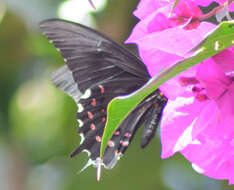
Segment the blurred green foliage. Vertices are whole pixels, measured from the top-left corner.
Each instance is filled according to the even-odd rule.
[[[190,163],[181,156],[177,155],[167,160],[161,160],[160,155],[161,148],[159,138],[157,138],[144,150],[140,149],[139,134],[137,135],[129,149],[113,170],[104,170],[101,183],[96,182],[95,169],[91,167],[79,174],[79,170],[84,166],[88,159],[87,155],[84,153],[73,159],[69,159],[69,154],[78,146],[80,139],[77,133],[77,123],[75,117],[77,108],[73,100],[53,86],[49,79],[51,72],[64,63],[62,57],[39,31],[38,24],[39,20],[55,17],[58,7],[62,0],[42,0],[38,1],[20,0],[4,0],[0,5],[0,132],[0,190],[47,190],[110,189],[125,189],[129,190],[133,189],[188,190],[219,190],[223,189],[227,190],[234,189],[225,182],[220,182],[198,174],[192,169]],[[131,12],[136,8],[138,1],[110,0],[104,10],[93,13],[98,29],[118,41],[123,42],[129,34],[136,21]],[[2,7],[6,7],[6,12],[2,18],[3,12]]]
[[[69,131],[76,133],[72,128],[77,124],[71,123],[69,117],[74,114],[75,109],[72,109],[73,103],[70,98],[66,97],[61,93],[58,93],[57,91],[48,80],[38,78],[26,82],[17,90],[11,102],[9,109],[9,118],[12,129],[11,131],[13,139],[20,143],[23,148],[28,151],[27,154],[31,157],[32,161],[42,161],[59,153],[62,153],[69,147],[72,136],[74,140],[75,135],[69,136]],[[68,155],[69,151],[65,151]]]

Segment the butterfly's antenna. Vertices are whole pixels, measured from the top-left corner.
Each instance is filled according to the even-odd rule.
[[[96,161],[96,168],[97,166],[96,175],[97,181],[100,181],[101,176],[101,172],[103,161],[101,158],[97,158]]]

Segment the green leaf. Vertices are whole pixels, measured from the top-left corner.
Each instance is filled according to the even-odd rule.
[[[109,140],[112,136],[115,131],[121,123],[138,104],[146,97],[157,89],[161,85],[168,80],[193,66],[231,46],[234,44],[234,21],[226,21],[217,26],[215,30],[206,37],[200,44],[190,51],[190,53],[193,53],[189,58],[179,62],[173,66],[163,71],[155,76],[146,84],[141,88],[135,92],[129,95],[114,98],[108,105],[107,112],[107,120],[102,140],[100,154],[101,159],[104,154],[105,149]]]

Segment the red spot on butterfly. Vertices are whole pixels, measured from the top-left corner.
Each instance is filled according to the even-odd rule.
[[[95,130],[96,128],[94,124],[92,123],[90,126],[91,131],[92,130]]]
[[[128,147],[129,143],[128,141],[122,141],[122,143],[121,144],[126,147],[127,145]]]
[[[97,136],[95,137],[97,142],[101,142],[101,137],[99,136]]]
[[[102,122],[105,122],[106,120],[106,118],[104,117],[102,117]]]
[[[114,134],[115,135],[119,135],[121,133],[119,131],[115,131]]]
[[[93,114],[91,112],[87,112],[89,120],[90,119],[92,119],[93,118]]]
[[[102,109],[101,112],[104,113],[105,111],[105,109]]]
[[[131,137],[132,135],[131,134],[127,132],[127,133],[124,134],[125,137]]]
[[[108,141],[108,146],[110,147],[114,147],[114,142],[112,141]]]
[[[96,106],[96,100],[97,99],[93,98],[91,104],[92,106]]]
[[[154,106],[156,108],[160,105],[157,103],[155,103]]]
[[[101,85],[99,85],[99,87],[101,91],[102,94],[104,94],[105,90],[103,86]]]

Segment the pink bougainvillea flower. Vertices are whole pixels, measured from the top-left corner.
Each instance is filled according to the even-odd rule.
[[[193,168],[200,173],[218,179],[228,179],[230,184],[234,184],[234,81],[234,48],[232,47],[210,58],[177,76],[165,83],[160,88],[169,99],[168,103],[165,109],[161,125],[162,158],[167,158],[177,152],[181,152],[192,164]],[[133,31],[127,42],[132,42],[137,44],[139,49],[140,55],[147,67],[152,77],[162,69],[171,65],[180,60],[185,58],[186,53],[203,39],[206,34],[213,30],[215,25],[208,23],[200,23],[195,20],[202,14],[192,1],[184,1],[180,3],[171,18],[167,17],[170,5],[164,1],[154,0],[142,0],[135,13],[141,20],[136,26]],[[152,10],[153,5],[157,10]]]
[[[137,9],[134,13],[136,15],[141,19],[139,23],[135,26],[131,35],[126,42],[129,43],[136,43],[139,48],[139,52],[141,57],[146,64],[151,75],[153,75],[158,72],[162,69],[174,63],[179,60],[183,59],[184,54],[190,49],[203,39],[204,35],[214,27],[212,24],[207,24],[205,23],[200,25],[197,18],[203,15],[202,14],[201,10],[194,4],[192,0],[182,1],[178,4],[170,18],[168,18],[173,2],[153,0],[145,0],[141,1]],[[152,6],[157,8],[159,8],[152,12]],[[144,11],[145,12],[144,16],[142,16]],[[150,10],[147,12],[146,10]]]
[[[181,152],[188,160],[192,162],[195,169],[199,172],[211,177],[218,179],[229,179],[229,184],[234,184],[234,98],[234,78],[233,80],[234,63],[233,59],[229,59],[229,52],[231,57],[234,57],[234,52],[226,49],[225,51],[205,61],[197,66],[195,75],[187,77],[183,74],[179,75],[176,79],[172,79],[174,83],[175,84],[170,86],[170,91],[173,92],[175,87],[177,92],[180,85],[180,90],[177,94],[176,98],[169,101],[165,109],[163,119],[161,125],[162,158],[166,158],[172,155],[176,152]],[[219,58],[222,57],[228,61],[225,63],[231,65],[228,72],[224,65],[218,63]],[[162,88],[165,93],[166,88]]]
[[[143,19],[151,14],[160,8],[165,6],[169,4],[170,3],[166,0],[154,1],[156,0],[143,0],[145,1],[140,1],[140,2],[137,7],[138,8],[134,11],[134,15],[140,19]]]

